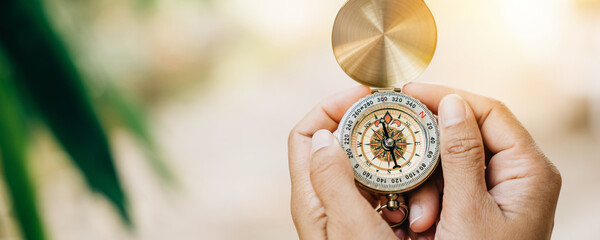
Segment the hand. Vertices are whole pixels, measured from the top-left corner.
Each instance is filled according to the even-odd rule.
[[[347,109],[355,102],[370,93],[369,87],[358,86],[328,99],[312,110],[291,132],[289,138],[289,164],[292,183],[291,212],[300,239],[396,239],[404,234],[402,230],[393,231],[380,215],[376,213],[373,207],[379,204],[379,199],[368,193],[359,191],[355,184],[354,177],[346,155],[331,132],[336,129],[340,120]],[[405,216],[399,211],[390,212],[384,209],[384,214],[389,221],[398,222]]]
[[[410,216],[410,229],[398,229],[394,232],[397,237],[404,238],[406,231],[413,238],[467,239],[550,238],[561,179],[556,169],[537,148],[530,136],[505,106],[493,100],[442,86],[416,83],[405,86],[404,92],[419,99],[435,113],[439,111],[441,139],[443,178],[431,179],[409,196]],[[369,92],[365,89],[357,88],[324,102],[295,127],[290,135],[289,147],[290,172],[292,179],[292,215],[301,239],[377,239],[394,238],[389,227],[372,209],[377,199],[363,192],[361,198],[353,184],[353,176],[345,156],[330,133],[316,129],[335,129],[340,118],[350,105]],[[402,212],[388,212],[384,210],[385,218],[393,222],[403,218]],[[486,174],[483,141],[491,154]],[[443,193],[442,211],[439,216],[439,197]],[[314,153],[310,154],[311,136]]]
[[[431,237],[434,233],[436,239],[549,239],[552,231],[556,206],[561,185],[561,178],[556,168],[538,148],[532,138],[510,111],[500,102],[473,94],[434,84],[410,83],[403,88],[403,92],[421,100],[431,110],[439,115],[443,185],[427,184],[422,190],[428,191],[416,197],[411,196],[409,202],[411,227],[410,236]],[[442,206],[437,227],[422,234],[414,233],[426,230],[437,214],[436,197],[443,192]],[[489,151],[489,162],[486,169],[485,149]],[[422,215],[414,216],[416,205]]]

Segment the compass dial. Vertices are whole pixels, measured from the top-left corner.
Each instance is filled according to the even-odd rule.
[[[339,139],[352,165],[356,180],[363,185],[375,191],[382,192],[402,192],[410,190],[418,186],[428,178],[435,168],[439,160],[438,128],[435,119],[429,110],[417,100],[407,95],[390,91],[372,94],[360,100],[346,113],[338,129]]]

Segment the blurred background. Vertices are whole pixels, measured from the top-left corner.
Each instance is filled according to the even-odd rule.
[[[78,146],[66,144],[48,113],[40,110],[42,117],[30,124],[25,150],[31,190],[43,227],[34,227],[51,239],[297,239],[289,211],[290,191],[287,158],[287,135],[296,122],[324,97],[356,84],[337,65],[331,49],[331,29],[336,14],[345,0],[314,0],[292,1],[270,0],[174,0],[95,0],[91,1],[43,0],[40,5],[49,25],[63,45],[84,87],[79,89],[91,103],[91,116],[96,116],[106,137],[111,157],[106,157],[107,173],[125,193],[126,201],[90,180],[96,172],[82,166],[72,152]],[[600,0],[513,0],[491,1],[469,0],[426,0],[436,20],[438,28],[438,47],[430,66],[418,81],[437,82],[496,98],[506,103],[534,136],[540,147],[558,167],[564,178],[556,218],[553,239],[600,239],[600,221],[598,217],[600,156],[595,152],[600,146]],[[0,189],[0,239],[25,239],[19,227],[22,219],[11,203],[13,194],[23,188],[6,183],[12,176],[4,154],[4,175]],[[5,58],[0,67],[26,77],[29,70],[17,61],[10,45],[4,46]],[[24,89],[35,89],[35,82],[26,82]],[[47,102],[34,97],[39,109]],[[11,132],[5,127],[0,133],[8,136]],[[113,161],[117,176],[110,175]],[[5,144],[0,151],[8,152]],[[128,217],[134,227],[128,227]]]

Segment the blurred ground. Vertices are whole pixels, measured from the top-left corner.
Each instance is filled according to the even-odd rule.
[[[111,206],[84,186],[80,177],[44,129],[40,130],[40,138],[34,150],[36,175],[46,222],[53,239],[297,239],[289,211],[289,180],[287,164],[287,135],[292,126],[322,98],[356,84],[337,66],[331,50],[330,31],[334,18],[343,1],[224,0],[220,1],[157,1],[137,11],[137,2],[106,0],[82,3],[68,0],[46,0],[56,27],[65,35],[80,64],[91,79],[94,93],[100,96],[107,79],[140,98],[149,109],[152,126],[161,147],[179,179],[179,187],[174,189],[162,184],[153,173],[130,136],[116,129],[112,135],[120,172],[131,198],[131,207],[137,226],[135,232],[128,232],[119,221]],[[427,0],[438,25],[438,49],[430,66],[419,80],[442,83],[503,100],[531,132],[541,148],[558,167],[563,177],[563,186],[557,212],[553,239],[600,239],[597,204],[600,200],[600,189],[594,184],[600,181],[600,158],[596,152],[600,143],[600,5],[595,0],[515,0],[493,1],[460,0],[452,1]],[[0,239],[16,239],[5,198],[1,198]]]

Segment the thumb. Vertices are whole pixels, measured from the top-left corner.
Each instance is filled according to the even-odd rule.
[[[374,210],[368,202],[359,192],[354,182],[354,178],[348,158],[334,137],[332,133],[326,130],[319,130],[313,135],[311,155],[310,170],[311,183],[318,197],[321,201],[325,209],[327,232],[328,239],[363,239],[375,237],[381,239],[394,239],[394,235],[388,225]]]
[[[478,124],[470,107],[461,97],[455,94],[451,94],[446,96],[441,100],[438,111],[440,126],[440,136],[442,167],[444,178],[444,196],[456,200],[464,202],[478,199],[473,199],[474,196],[480,196],[487,191],[485,180],[485,157],[483,143]]]

